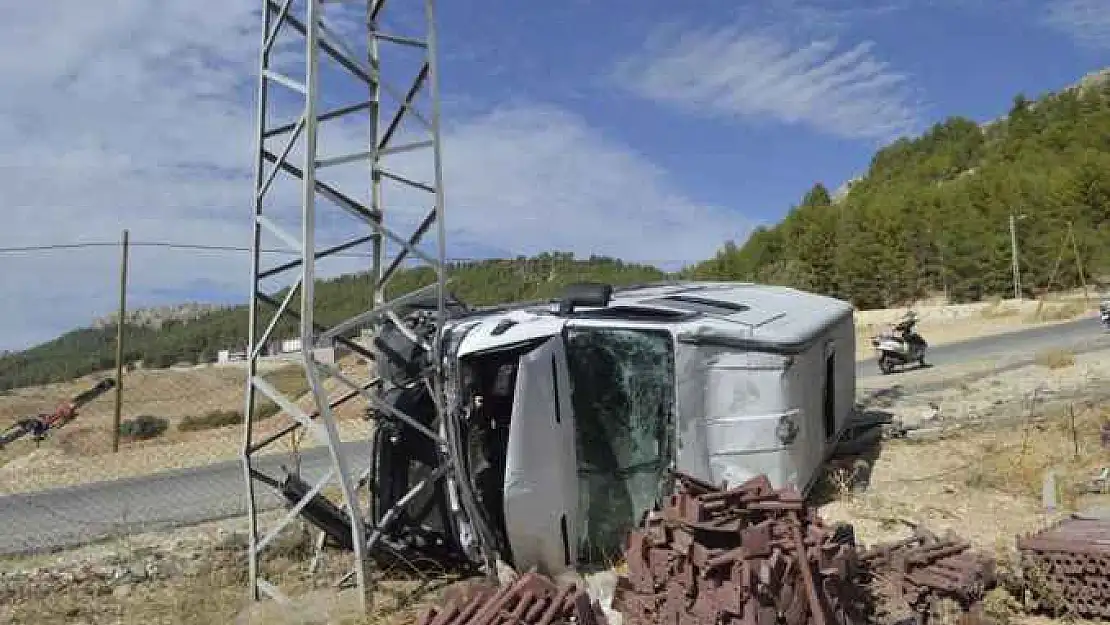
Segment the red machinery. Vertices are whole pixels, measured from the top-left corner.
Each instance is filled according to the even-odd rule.
[[[64,402],[57,407],[54,412],[40,414],[36,417],[22,419],[0,434],[0,449],[12,442],[30,433],[38,442],[44,438],[49,430],[58,428],[63,426],[76,417],[78,409],[90,402],[114,387],[116,383],[114,379],[108,378],[101,381],[91,388]]]

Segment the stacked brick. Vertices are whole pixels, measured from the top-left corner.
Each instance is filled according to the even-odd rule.
[[[1044,607],[1084,618],[1110,619],[1110,520],[1069,518],[1037,534],[1018,537],[1017,546],[1021,556],[1023,576],[1029,589]]]
[[[470,592],[447,602],[443,608],[432,607],[421,614],[417,625],[562,625],[572,623],[579,625],[607,625],[607,620],[598,603],[590,598],[585,589],[576,584],[557,584],[548,578],[528,572],[511,584],[501,588],[482,586],[472,588]]]
[[[924,617],[942,602],[948,601],[955,602],[963,612],[973,615],[980,614],[982,598],[996,583],[993,560],[972,550],[970,543],[950,533],[941,538],[919,527],[914,536],[900,541],[879,545],[859,556],[865,574],[864,581],[882,595],[882,604],[902,604]]]
[[[732,625],[742,623],[750,625],[827,625],[859,622],[864,598],[856,582],[857,558],[850,531],[834,531],[813,514],[795,490],[775,490],[764,475],[728,490],[679,474],[679,492],[670,497],[661,511],[650,513],[642,529],[631,533],[626,555],[628,571],[619,584],[614,606],[624,614],[629,625]]]

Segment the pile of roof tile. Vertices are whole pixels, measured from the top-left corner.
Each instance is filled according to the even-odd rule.
[[[557,584],[548,578],[534,573],[525,573],[513,583],[503,587],[479,586],[471,588],[470,592],[448,601],[444,608],[432,607],[421,614],[417,625],[559,625],[573,623],[580,625],[607,625],[607,621],[599,604],[591,598],[585,589],[576,584]]]
[[[826,527],[794,490],[775,490],[764,475],[728,490],[679,474],[679,492],[671,497],[661,511],[650,513],[642,529],[632,533],[626,553],[628,572],[620,581],[614,606],[624,614],[629,625],[700,625],[704,623],[770,625],[783,622],[789,625],[858,623],[866,601],[856,580],[857,560],[851,529]]]
[[[1110,521],[1101,519],[1068,518],[1037,534],[1018,537],[1017,546],[1021,556],[1023,575],[1029,588],[1044,607],[1086,618],[1110,618]]]
[[[941,538],[919,526],[912,537],[900,541],[878,545],[859,555],[865,575],[863,580],[882,596],[881,603],[888,605],[901,604],[923,617],[937,610],[941,602],[953,601],[964,614],[978,615],[984,594],[996,585],[993,560],[972,550],[970,543],[950,533]]]

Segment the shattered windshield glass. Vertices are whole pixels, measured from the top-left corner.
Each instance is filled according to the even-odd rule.
[[[673,459],[675,388],[675,369],[673,344],[670,334],[663,330],[580,327],[569,329],[567,339],[569,367],[575,416],[579,490],[579,517],[576,524],[579,538],[579,554],[582,561],[598,563],[620,556],[629,531],[666,491],[669,484],[667,471]]]

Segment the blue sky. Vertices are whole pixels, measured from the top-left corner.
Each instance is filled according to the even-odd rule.
[[[728,44],[762,33],[791,53],[814,42],[835,43],[824,58],[816,57],[803,67],[809,71],[863,43],[870,46],[861,61],[882,64],[878,74],[901,79],[896,87],[863,91],[866,98],[890,100],[908,108],[908,123],[900,130],[913,134],[954,113],[985,121],[1004,113],[1016,92],[1033,95],[1070,84],[1084,73],[1107,65],[1109,48],[1098,46],[1099,27],[1106,30],[1109,10],[1093,0],[1028,2],[1007,0],[877,2],[865,10],[851,8],[869,3],[830,0],[810,3],[771,1],[759,11],[733,2],[703,0],[681,3],[646,0],[636,3],[586,2],[539,3],[524,13],[514,1],[484,2],[480,11],[469,3],[442,3],[445,49],[467,50],[465,55],[445,57],[445,79],[449,89],[493,106],[499,101],[523,98],[557,103],[581,114],[594,128],[642,153],[674,175],[684,192],[699,201],[733,207],[746,218],[774,222],[816,180],[834,187],[864,169],[874,151],[887,137],[871,133],[866,121],[852,122],[861,128],[837,129],[803,112],[801,120],[789,121],[772,110],[746,115],[742,104],[699,114],[688,109],[705,104],[682,99],[641,97],[613,80],[613,65],[630,60],[645,69],[693,49],[676,41],[692,33],[729,33],[716,58],[697,57],[705,74],[744,66],[754,59],[728,56]],[[737,80],[732,88],[740,91],[761,76],[758,68],[745,79]],[[683,80],[676,78],[660,86],[682,88]],[[781,102],[770,101],[768,108],[790,108]],[[659,37],[659,47],[645,42]]]
[[[639,0],[532,2],[439,0],[449,247],[453,256],[526,255],[549,249],[605,254],[671,266],[708,257],[727,239],[742,240],[755,224],[776,221],[817,180],[833,188],[864,171],[875,149],[899,134],[914,134],[951,114],[986,120],[1004,114],[1016,92],[1034,95],[1063,87],[1110,63],[1110,3],[1100,0],[768,0],[756,3]],[[0,247],[117,240],[124,227],[135,241],[164,241],[235,246],[249,242],[254,87],[260,24],[257,0],[117,0],[101,3],[54,0],[8,6],[0,30],[0,183],[9,228],[0,231]],[[109,248],[44,253],[0,253],[0,350],[27,346],[113,310],[117,254]],[[131,305],[171,304],[183,297],[225,302],[246,299],[247,258],[244,254],[187,252],[138,246],[132,253]],[[321,141],[338,152],[358,149],[366,133],[356,125],[340,125]],[[367,185],[358,169],[335,174],[357,196]],[[350,233],[342,221],[324,219],[322,239]],[[363,91],[337,83],[329,98],[348,102]],[[422,3],[390,0],[400,5],[398,32]],[[364,259],[346,259],[324,273],[363,269]],[[296,42],[278,43],[294,75]],[[290,209],[296,189],[287,185],[276,192]],[[416,219],[416,209],[396,213],[403,224]]]

